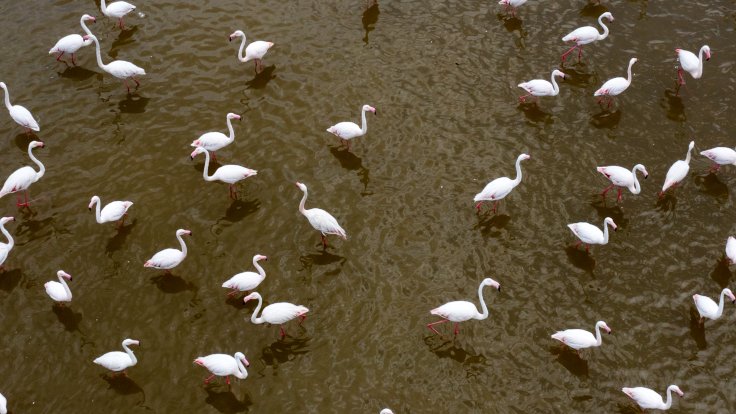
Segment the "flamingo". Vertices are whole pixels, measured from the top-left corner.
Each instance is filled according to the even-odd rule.
[[[724,288],[721,293],[719,303],[717,304],[711,299],[709,297],[703,296],[697,294],[693,295],[694,302],[700,316],[700,323],[704,323],[704,317],[713,320],[719,319],[722,315],[724,307],[724,297],[728,296],[733,303],[736,303],[736,298],[730,289]]]
[[[736,263],[736,240],[733,236],[729,236],[727,240],[725,251],[730,264]],[[2,264],[2,260],[0,260],[0,265]]]
[[[3,265],[9,253],[14,246],[14,239],[5,227],[5,224],[10,221],[15,221],[14,217],[2,217],[0,220],[0,230],[3,234],[9,241],[5,243],[0,242],[0,270],[4,270]]]
[[[736,151],[730,148],[724,147],[716,147],[703,151],[701,151],[700,154],[710,159],[713,163],[710,170],[711,172],[719,170],[721,165],[736,165]]]
[[[685,160],[679,160],[672,164],[667,173],[666,178],[659,196],[662,197],[665,191],[671,187],[676,187],[686,176],[689,170],[689,164],[691,157],[691,152],[695,144],[693,140],[689,144],[688,151]]]
[[[237,199],[237,192],[235,188],[236,183],[249,177],[257,175],[258,171],[237,165],[225,165],[218,168],[213,175],[209,176],[208,174],[208,170],[210,159],[210,155],[208,150],[202,147],[198,147],[191,153],[190,158],[193,160],[195,156],[201,153],[205,153],[205,165],[203,171],[203,178],[207,181],[214,181],[218,180],[229,184],[229,197],[233,199]]]
[[[211,372],[211,375],[204,380],[204,384],[208,384],[215,376],[226,376],[226,384],[230,384],[229,376],[232,375],[240,379],[246,379],[248,375],[246,368],[250,365],[243,353],[237,352],[232,356],[225,354],[213,354],[206,356],[197,358],[192,362],[204,367]]]
[[[387,408],[383,409],[382,409],[379,414],[394,414],[392,410]]]
[[[220,132],[208,132],[203,134],[196,140],[191,143],[191,147],[202,147],[211,152],[214,159],[216,159],[215,151],[217,151],[232,143],[235,137],[231,119],[241,120],[241,116],[234,113],[227,113],[226,118],[227,125],[229,132],[229,137]]]
[[[136,89],[140,86],[140,82],[134,77],[146,75],[145,70],[127,61],[119,60],[114,60],[108,64],[104,64],[101,57],[100,46],[99,42],[96,36],[92,35],[85,35],[85,40],[89,38],[93,40],[96,46],[96,55],[98,66],[105,71],[117,78],[123,80],[124,85],[127,89],[128,93],[130,93],[130,89],[127,83],[127,79],[132,79],[136,84]]]
[[[541,79],[536,79],[516,85],[529,93],[518,98],[521,102],[525,102],[526,98],[530,96],[540,97],[541,96],[555,96],[559,94],[559,87],[555,80],[556,75],[565,79],[566,74],[556,69],[552,71],[551,82]]]
[[[75,58],[75,54],[80,48],[92,45],[92,40],[90,39],[85,40],[80,34],[71,34],[62,38],[49,50],[49,54],[59,53],[56,59],[57,61],[61,61],[61,57],[66,53],[71,54],[73,65],[76,65]],[[87,35],[93,35],[86,25],[85,21],[91,21],[93,24],[96,20],[96,17],[84,13],[80,20],[80,24]]]
[[[427,327],[436,334],[441,335],[434,327],[434,325],[450,321],[455,322],[454,335],[457,336],[459,329],[459,322],[463,322],[472,319],[483,320],[487,318],[489,314],[488,309],[484,300],[482,292],[484,286],[491,286],[500,291],[501,287],[498,282],[490,278],[485,278],[480,284],[478,290],[478,294],[483,313],[478,312],[477,307],[472,302],[466,301],[452,301],[430,311],[430,314],[439,316],[444,319],[427,324]]]
[[[299,211],[306,217],[313,228],[321,233],[321,240],[324,248],[327,248],[327,243],[326,234],[332,234],[341,237],[345,240],[347,240],[347,236],[345,230],[340,226],[335,218],[329,213],[319,208],[305,209],[305,204],[308,194],[307,186],[299,182],[296,182],[296,186],[303,192],[303,197],[300,202],[299,207]]]
[[[608,107],[610,107],[613,101],[613,97],[622,93],[630,86],[632,79],[632,71],[631,71],[633,64],[637,62],[638,58],[631,58],[628,67],[628,78],[619,77],[613,78],[605,82],[598,90],[594,92],[594,97],[600,97],[597,103],[601,103],[604,99],[608,98]]]
[[[597,171],[603,174],[612,184],[607,187],[601,194],[604,198],[608,191],[612,189],[614,186],[618,186],[618,192],[617,201],[622,201],[622,191],[621,187],[627,187],[632,194],[640,194],[641,190],[640,184],[636,176],[636,171],[641,171],[646,179],[648,178],[648,172],[642,164],[636,164],[631,171],[619,166],[609,166],[597,167]]]
[[[0,392],[0,414],[7,414],[7,400]]]
[[[134,203],[130,201],[113,201],[109,203],[101,210],[101,201],[99,197],[95,195],[91,199],[90,203],[88,207],[90,212],[96,203],[96,221],[100,224],[115,221],[120,221],[119,226],[123,225],[128,210]]]
[[[71,302],[72,298],[71,290],[64,279],[72,280],[72,276],[62,270],[58,270],[57,275],[59,282],[54,281],[50,281],[44,284],[47,295],[53,300],[63,305],[63,302]]]
[[[101,0],[101,10],[104,15],[108,17],[115,18],[119,19],[119,26],[122,31],[124,28],[123,17],[137,8],[133,5],[124,1],[116,1],[106,5],[105,0]]]
[[[673,391],[677,393],[680,397],[684,397],[684,394],[677,385],[670,385],[667,389],[667,402],[665,403],[660,395],[656,392],[648,388],[642,387],[638,387],[630,388],[626,387],[622,388],[622,392],[623,392],[637,403],[642,409],[651,409],[668,410],[672,404],[672,397],[671,392]]]
[[[115,372],[121,372],[121,370],[125,376],[125,370],[130,367],[137,365],[137,358],[128,346],[131,345],[139,345],[140,341],[131,339],[126,339],[122,342],[122,346],[125,352],[115,351],[109,352],[95,359],[93,362]]]
[[[296,318],[300,318],[300,325],[306,318],[309,309],[303,306],[284,302],[273,303],[265,307],[261,313],[261,317],[257,317],[262,305],[262,297],[258,292],[254,292],[244,297],[243,301],[245,303],[254,298],[258,300],[258,304],[251,317],[251,322],[255,324],[261,324],[265,322],[274,325],[279,325],[281,338],[285,337],[285,331],[281,325]]]
[[[566,58],[571,52],[577,48],[579,48],[578,59],[580,59],[582,52],[582,46],[596,41],[605,39],[609,33],[609,28],[602,22],[603,18],[607,18],[611,23],[615,20],[610,12],[605,12],[599,16],[598,21],[599,25],[603,28],[603,33],[599,34],[598,29],[592,26],[587,26],[578,28],[562,38],[563,42],[572,41],[577,44],[561,55],[562,62],[564,62]]]
[[[515,17],[515,12],[518,7],[524,4],[528,0],[501,0],[497,3],[500,5],[504,5],[505,7],[504,9],[507,13],[510,9],[513,17]]]
[[[28,190],[30,186],[44,176],[45,170],[44,165],[33,155],[32,150],[37,147],[44,148],[44,143],[40,141],[31,141],[28,147],[28,154],[32,161],[39,167],[38,173],[31,166],[25,166],[18,169],[11,174],[6,180],[0,192],[0,198],[10,193],[19,193],[22,189],[25,201],[21,203],[20,198],[20,194],[17,194],[17,207],[30,207],[30,203],[28,200]]]
[[[266,274],[263,268],[257,263],[261,260],[268,260],[267,256],[258,254],[253,257],[253,265],[258,271],[258,273],[250,272],[246,272],[238,273],[222,284],[222,287],[232,289],[232,291],[228,293],[228,296],[232,296],[238,293],[255,289],[265,278]]]
[[[362,106],[361,111],[362,122],[360,126],[352,122],[341,122],[334,125],[327,129],[326,131],[333,134],[346,143],[348,151],[350,146],[350,140],[357,137],[365,135],[367,132],[366,112],[369,111],[377,115],[377,112],[375,108],[367,104]]]
[[[28,109],[20,105],[11,105],[10,101],[8,88],[4,82],[0,82],[0,86],[4,91],[4,99],[5,105],[8,110],[11,117],[14,121],[26,129],[28,134],[32,130],[37,132],[41,131],[38,123]]]
[[[238,59],[242,62],[247,62],[254,59],[256,73],[259,73],[263,69],[262,62],[263,57],[274,44],[275,43],[264,41],[255,41],[250,43],[245,49],[245,56],[243,56],[243,51],[246,41],[246,37],[243,31],[237,30],[228,36],[229,42],[238,37],[242,37],[242,41],[238,53]]]
[[[193,233],[189,230],[179,229],[176,232],[176,237],[180,243],[181,250],[170,248],[165,249],[157,253],[150,259],[144,263],[144,267],[159,269],[164,269],[168,273],[173,268],[177,266],[186,258],[187,252],[187,247],[181,236],[184,235],[190,235]]]
[[[497,178],[487,184],[481,192],[475,195],[474,200],[476,202],[476,209],[479,213],[481,209],[481,205],[483,201],[494,201],[493,212],[497,212],[497,206],[499,201],[507,196],[521,181],[522,177],[522,173],[520,165],[521,161],[532,158],[529,155],[521,153],[517,158],[515,168],[516,166],[516,178],[513,180],[507,177],[503,177]]]
[[[603,224],[603,231],[590,223],[582,222],[568,224],[568,226],[574,234],[579,240],[575,246],[576,248],[582,243],[586,243],[586,251],[589,251],[590,244],[597,244],[604,245],[608,243],[609,239],[608,224],[615,230],[617,230],[617,226],[611,217],[605,217]]]
[[[604,329],[610,335],[611,330],[604,321],[598,321],[595,326],[596,335],[594,337],[591,332],[580,329],[569,329],[557,332],[550,337],[555,339],[576,350],[579,356],[581,349],[601,346],[602,340],[600,329]]]
[[[683,69],[689,73],[695,79],[701,78],[703,71],[703,53],[706,57],[706,60],[710,60],[711,54],[709,46],[705,45],[701,47],[701,48],[697,57],[691,52],[681,49],[675,49],[680,64],[678,68],[678,84],[682,86],[685,82],[683,75]]]

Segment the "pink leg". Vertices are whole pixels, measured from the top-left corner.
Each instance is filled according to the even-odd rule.
[[[564,62],[567,56],[574,50],[579,46],[577,44],[564,53],[563,54],[561,57],[562,62]]]
[[[326,248],[328,245],[327,240],[325,236],[325,235],[322,234],[321,236],[321,240],[323,245],[323,248]]]
[[[607,192],[615,186],[614,184],[610,184],[601,194],[604,198],[606,196]]]
[[[497,211],[499,201],[494,201],[493,210],[494,215]]]
[[[678,67],[678,84],[680,85],[684,85],[685,83],[683,75],[683,72],[681,67]]]
[[[622,189],[620,188],[619,187],[618,192],[617,200],[618,202],[622,201]]]
[[[16,204],[18,208],[23,206],[23,204],[21,200],[20,193],[18,192],[16,192],[17,202]]]
[[[233,290],[226,295],[229,297],[233,297],[231,296],[235,295],[239,293],[239,290],[235,289]]]
[[[575,245],[575,249],[578,249],[579,247],[582,243],[582,241],[578,241]]]
[[[586,244],[586,252],[589,253],[589,250],[590,246]]]
[[[72,62],[75,67],[76,65],[75,58],[75,54],[73,53],[71,54],[72,60]]]
[[[478,213],[481,211],[481,207],[482,201],[481,201],[477,203],[475,207]]]
[[[124,25],[123,18],[120,18],[119,21],[119,26],[121,30],[124,30]]]
[[[581,59],[582,53],[582,47],[581,45],[578,49],[578,61],[582,60]]]
[[[59,61],[61,61],[61,58],[64,54],[64,52],[62,52],[57,56],[56,60]]]
[[[306,318],[308,316],[304,315],[300,315],[298,316],[300,321],[299,324],[301,325]]]
[[[127,83],[127,79],[124,79],[123,81],[128,93],[130,93],[130,89]]]
[[[204,380],[204,384],[209,384],[209,383],[215,376],[215,374],[213,374],[211,375]]]
[[[433,326],[439,324],[444,323],[449,321],[446,319],[442,319],[442,320],[431,323],[428,324],[427,327],[436,334],[441,336],[441,335]]]
[[[459,332],[459,324],[457,321],[455,324],[454,334],[456,337]]]
[[[523,103],[526,101],[526,98],[532,96],[530,92],[529,94],[522,96],[519,97],[519,101]]]
[[[230,384],[229,376],[226,376],[226,382],[229,386]]]
[[[140,86],[140,82],[136,79],[135,78],[131,78],[136,84],[136,89]]]
[[[280,335],[282,339],[285,337],[285,332],[282,326],[280,326]]]

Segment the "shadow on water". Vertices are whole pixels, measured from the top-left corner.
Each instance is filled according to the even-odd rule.
[[[43,235],[42,232],[49,232],[53,218],[49,217],[41,220],[34,220],[30,218],[38,214],[34,211],[30,211],[27,207],[20,212],[25,219],[19,225],[17,229],[17,234],[20,236],[26,234],[35,238]],[[35,202],[39,200],[31,199]]]
[[[233,223],[240,221],[246,217],[258,211],[261,204],[258,199],[246,200],[239,200],[233,200],[225,212],[225,216],[224,219]]]
[[[116,233],[113,237],[109,239],[106,245],[105,251],[108,253],[112,253],[120,249],[136,224],[137,222],[137,218],[132,220],[132,222],[117,229]]]
[[[380,13],[378,3],[376,2],[364,11],[362,17],[362,24],[365,34],[362,40],[363,40],[366,45],[369,41],[368,36],[370,32],[374,30]]]
[[[458,344],[459,340],[458,337],[447,338],[438,336],[432,332],[423,338],[430,351],[440,358],[448,358],[464,364],[486,365],[487,359],[483,354],[474,355],[466,350]],[[449,322],[443,325],[453,326]],[[449,335],[453,336],[451,328]],[[463,335],[461,331],[458,336]]]
[[[500,230],[504,229],[511,220],[511,216],[503,214],[493,214],[490,210],[478,215],[478,222],[474,227],[475,230],[480,230],[482,235],[486,236],[495,237],[501,234]]]
[[[231,413],[246,412],[252,404],[249,395],[244,395],[242,401],[235,396],[231,390],[223,391],[215,391],[214,388],[220,388],[216,385],[210,385],[205,388],[207,395],[205,402],[221,413],[229,414]]]
[[[706,175],[698,175],[694,177],[694,181],[698,184],[702,185],[701,191],[706,194],[710,195],[724,202],[728,200],[729,191],[727,185],[720,181],[716,173],[709,173]]]
[[[22,276],[22,269],[12,269],[10,270],[0,270],[0,290],[8,292],[12,292],[21,280]],[[7,263],[4,264],[7,265]]]
[[[677,203],[677,199],[674,195],[673,190],[669,190],[663,195],[658,197],[655,205],[657,209],[663,212],[674,212]]]
[[[244,304],[243,298],[247,292],[241,292],[236,295],[230,296],[226,296],[225,303],[239,310],[241,309],[245,309],[249,307],[245,302]],[[250,319],[250,314],[248,314],[247,319]],[[252,311],[254,309],[254,308],[250,310]]]
[[[503,13],[497,13],[496,16],[499,21],[501,21],[505,29],[509,32],[517,31],[521,32],[523,21],[516,17],[509,14]]]
[[[125,98],[118,103],[118,107],[122,113],[144,113],[147,105],[150,100],[149,98],[141,97],[138,93],[134,91],[133,93],[128,93]]]
[[[569,67],[564,69],[565,77],[564,82],[565,84],[580,88],[585,88],[589,87],[594,86],[593,82],[590,80],[594,77],[592,73],[583,72],[571,67]],[[584,65],[577,65],[581,67],[584,67]]]
[[[666,115],[668,119],[675,121],[681,122],[685,122],[687,118],[684,111],[684,105],[681,97],[678,95],[676,90],[666,89],[664,93],[664,98],[662,101],[662,107],[667,111]]]
[[[618,406],[618,413],[621,414],[642,414],[644,411],[637,406],[633,401],[629,401],[628,403],[619,403]],[[627,398],[629,397],[625,397],[623,398]]]
[[[700,316],[695,308],[691,306],[690,309],[690,332],[691,336],[696,343],[698,349],[703,350],[707,348],[707,341],[705,335],[705,325],[700,323]]]
[[[78,81],[86,80],[94,76],[96,72],[85,68],[80,66],[67,66],[62,72],[57,72],[60,77]]]
[[[330,152],[340,163],[342,167],[347,170],[355,171],[364,187],[361,193],[363,196],[372,194],[372,192],[368,191],[368,186],[370,183],[370,170],[364,167],[362,163],[362,159],[346,149],[344,146],[330,146]]]
[[[14,142],[17,148],[27,153],[28,146],[30,142],[34,140],[38,140],[38,138],[33,131],[29,134],[25,133],[25,132],[18,134],[14,137]],[[33,151],[35,152],[37,151],[42,148],[37,148]],[[40,158],[38,153],[35,154]]]
[[[275,70],[275,65],[271,65],[265,67],[260,73],[256,74],[254,78],[246,82],[249,89],[262,89],[266,87],[267,83],[276,77],[273,73]]]
[[[136,382],[126,375],[120,374],[102,374],[100,377],[106,381],[109,385],[109,389],[113,390],[120,395],[129,395],[141,393],[145,396],[144,391]]]
[[[730,270],[729,263],[729,259],[723,257],[717,261],[716,265],[710,274],[711,279],[715,281],[722,289],[728,287],[732,275]]]
[[[79,325],[83,317],[82,313],[74,312],[68,305],[62,306],[58,304],[52,305],[52,310],[67,331],[73,332],[74,331],[79,331]]]
[[[604,5],[591,1],[590,1],[581,9],[580,14],[582,16],[595,17],[599,17],[600,15],[608,10]]]
[[[560,364],[572,374],[578,377],[588,377],[589,374],[588,361],[581,357],[577,352],[566,346],[561,346],[552,346],[550,350],[552,354],[557,356],[556,361]]]
[[[277,340],[270,345],[263,348],[261,357],[264,361],[266,365],[272,366],[285,363],[293,360],[300,355],[305,354],[309,352],[308,345],[309,337],[298,338],[292,337],[287,330],[287,334],[283,340]],[[295,323],[296,327],[288,327],[293,331],[296,329],[304,330],[304,327]]]
[[[134,26],[126,27],[125,30],[120,31],[117,38],[112,42],[108,55],[114,59],[117,59],[118,48],[125,45],[135,42],[131,39],[138,30],[138,25]]]
[[[565,251],[569,260],[571,264],[591,274],[592,274],[595,267],[595,260],[589,252],[586,252],[582,245],[578,249],[573,245],[565,247]]]
[[[196,290],[196,286],[178,276],[171,274],[161,274],[163,275],[155,276],[150,278],[152,284],[154,284],[164,293],[177,293],[189,290],[194,291]]]
[[[322,266],[327,265],[338,262],[341,264],[345,263],[346,259],[345,257],[329,253],[325,250],[320,251],[322,252],[316,253],[312,253],[305,255],[300,256],[300,261],[303,267],[302,269],[306,269],[310,268],[314,265]]]
[[[549,124],[554,123],[551,113],[543,111],[536,102],[532,102],[528,103],[519,103],[518,108],[525,116],[529,121],[536,123],[541,123]]]
[[[617,204],[614,197],[613,201],[604,199],[599,193],[595,197],[598,199],[593,201],[589,204],[596,210],[600,223],[594,223],[595,225],[599,225],[602,230],[603,221],[607,216],[613,219],[618,228],[627,228],[628,220],[625,216],[623,206]],[[609,233],[613,233],[615,231],[609,227]]]
[[[597,114],[592,115],[591,120],[591,124],[595,127],[601,129],[613,129],[617,127],[621,119],[622,113],[621,111],[617,109],[612,112],[607,109],[603,109],[602,111]]]

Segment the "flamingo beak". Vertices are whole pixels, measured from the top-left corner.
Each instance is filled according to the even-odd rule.
[[[644,178],[647,179],[649,175],[647,173],[646,175],[645,173]]]
[[[247,359],[243,358],[244,365],[247,367],[249,367],[250,364],[249,363]]]
[[[228,40],[231,42],[233,38],[231,37],[233,36],[228,36]]]
[[[706,55],[706,61],[709,61],[711,57],[711,53],[709,52],[707,52]]]

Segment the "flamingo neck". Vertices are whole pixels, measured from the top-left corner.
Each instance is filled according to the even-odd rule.
[[[724,307],[724,298],[726,293],[724,289],[721,294],[718,308],[716,315],[716,318],[720,318],[722,314]]]
[[[99,67],[104,70],[107,71],[107,65],[104,64],[101,58],[100,45],[98,40],[95,36],[90,38],[94,41],[96,48],[96,56],[97,62]],[[104,0],[103,3],[104,5]]]
[[[107,15],[108,13],[108,12],[105,0],[101,0],[101,10],[103,14]]]
[[[628,75],[627,79],[627,83],[630,85],[632,81],[632,67],[635,62],[630,62],[628,66],[628,72],[627,70]]]
[[[187,247],[183,239],[180,234],[177,234],[177,238],[180,243],[181,250],[184,257],[186,257],[187,253]]]
[[[44,175],[45,171],[45,166],[33,155],[32,151],[32,147],[29,147],[28,152],[28,154],[31,160],[39,167],[39,171],[37,172],[35,177],[34,182],[38,181]]]
[[[265,270],[259,265],[258,261],[254,259],[253,262],[254,267],[258,270],[259,273],[262,278],[265,278]]]
[[[72,295],[70,289],[67,284],[64,277],[60,275],[58,275],[58,278],[60,282],[63,286],[67,295],[68,298],[71,298]]]
[[[100,224],[102,224],[101,217],[101,205],[100,207],[101,202],[99,198],[95,197],[97,198],[94,198],[93,203],[96,204],[96,221]]]
[[[4,101],[5,105],[9,111],[12,109],[12,105],[11,105],[9,97],[9,93],[7,87],[3,85],[4,95]]]
[[[632,169],[632,173],[634,181],[634,190],[631,192],[634,194],[640,194],[641,190],[636,171],[639,170],[638,165]]]
[[[205,155],[205,163],[203,171],[203,178],[207,181],[215,181],[215,178],[212,176],[208,176],[208,172],[210,160],[210,156],[209,151],[203,148],[202,148]]]
[[[691,159],[691,148],[689,148],[686,156],[685,163],[688,165]]]
[[[247,378],[248,374],[246,367],[245,367],[240,359],[241,358],[235,357],[238,371],[238,373],[234,375],[240,379],[244,379]]]
[[[522,177],[522,172],[520,164],[522,159],[518,157],[515,165],[516,171],[516,177],[514,180],[514,186],[518,185],[521,181]]]
[[[672,404],[672,386],[671,386],[667,388],[667,398],[665,403],[663,407],[661,408],[664,410],[666,410],[670,408]]]
[[[555,75],[554,71],[551,76],[551,83],[553,86],[554,95],[557,96],[555,95],[559,94],[559,87],[557,83],[556,82]]]
[[[130,358],[132,363],[131,366],[136,365],[137,363],[137,359],[136,357],[130,348],[125,344],[123,344],[123,348]]]
[[[602,339],[600,329],[600,325],[598,324],[597,323],[595,327],[596,337],[596,346],[600,346],[602,343]]]
[[[362,109],[362,120],[361,127],[362,135],[364,135],[367,133],[367,129],[366,110],[364,109]]]
[[[8,250],[12,249],[14,245],[14,240],[11,235],[6,228],[4,224],[0,224],[0,230],[5,236],[8,240],[6,247]]]
[[[304,194],[300,202],[299,206],[299,210],[302,214],[306,215],[305,204],[308,194],[307,190],[305,189],[303,192]]]
[[[232,124],[232,119],[228,117],[227,119],[227,123],[229,134],[228,143],[232,143],[233,142],[235,137],[234,132],[234,130]]]
[[[609,235],[608,224],[604,219],[603,227],[604,227],[603,231],[604,235],[604,239],[603,244],[607,244],[609,240]]]
[[[483,286],[482,282],[478,289],[478,295],[482,310],[482,313],[477,315],[475,319],[481,320],[485,319],[489,316],[489,312],[483,296],[483,290],[484,284]]]
[[[702,74],[704,61],[703,60],[704,47],[701,47],[701,48],[698,55],[699,64],[698,69],[699,73]]]
[[[244,33],[243,35],[243,39],[242,39],[238,54],[238,59],[242,62],[247,62],[246,56],[243,54],[246,42],[246,37]]]
[[[80,24],[84,31],[87,35],[91,36],[93,35],[91,31],[87,26],[83,17],[81,20],[80,18]],[[92,43],[92,41],[93,40],[89,39],[83,43],[86,46]]]
[[[598,40],[602,40],[606,38],[607,37],[609,33],[609,29],[608,28],[603,22],[603,16],[600,16],[598,20],[599,25],[603,28],[603,33],[598,36]]]
[[[261,317],[257,317],[257,316],[261,309],[262,305],[262,298],[259,294],[258,296],[257,294],[258,304],[251,317],[251,322],[255,324],[260,324],[264,323],[264,321]]]

